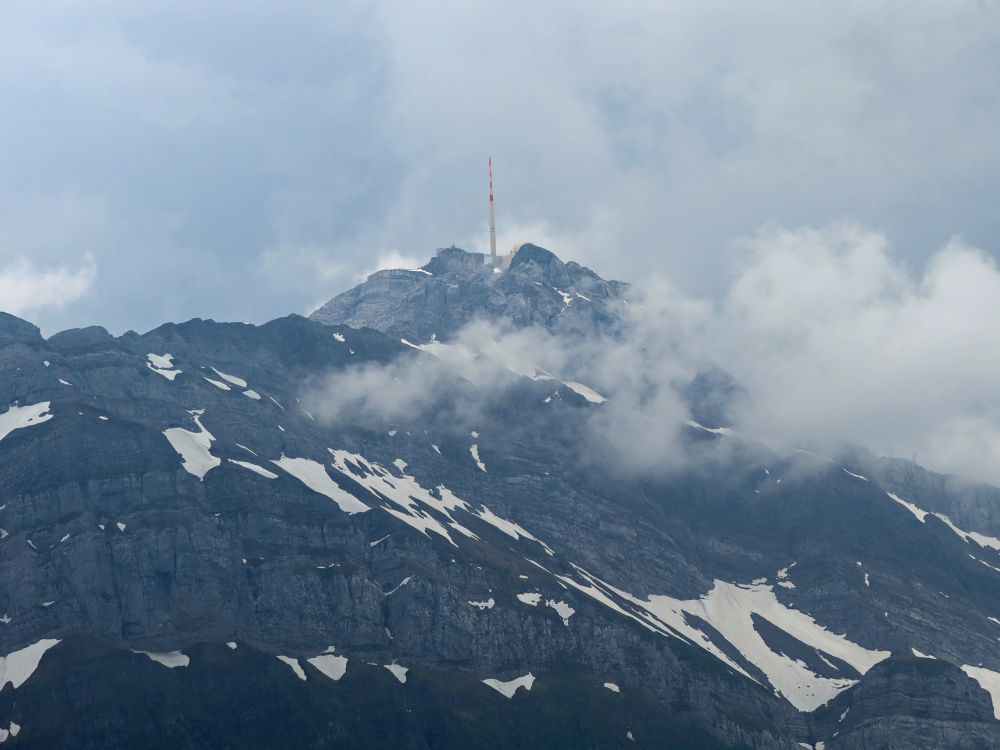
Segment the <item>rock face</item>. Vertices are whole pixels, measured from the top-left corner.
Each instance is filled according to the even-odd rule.
[[[13,748],[302,747],[324,748],[615,747],[1000,747],[990,688],[1000,674],[1000,543],[970,509],[961,524],[944,511],[969,505],[963,489],[910,465],[885,467],[863,456],[823,458],[781,453],[711,426],[680,428],[679,450],[693,459],[664,474],[631,476],[596,460],[579,439],[606,407],[547,382],[510,375],[499,395],[455,376],[424,410],[390,420],[374,412],[324,422],[322,406],[369,382],[373,401],[394,398],[394,380],[356,377],[407,363],[417,373],[434,358],[399,341],[443,336],[477,315],[505,314],[575,337],[600,327],[623,287],[526,245],[503,274],[485,273],[478,255],[445,250],[393,298],[387,271],[332,304],[374,327],[326,326],[294,315],[259,327],[197,320],[116,338],[99,328],[65,332],[45,340],[30,323],[0,316],[0,741]],[[722,376],[711,376],[690,395],[708,420],[726,418],[711,389],[739,389]],[[992,495],[982,491],[983,520],[998,512]],[[591,299],[555,309],[572,289]],[[522,685],[508,696],[490,685]],[[455,410],[480,397],[480,410]]]
[[[516,252],[508,268],[500,272],[488,264],[486,256],[453,248],[439,250],[435,258],[420,269],[381,271],[371,275],[364,283],[336,297],[309,316],[320,323],[372,328],[406,337],[413,341],[445,340],[473,319],[507,320],[519,327],[537,325],[561,334],[586,335],[613,329],[615,325],[614,304],[620,302],[628,286],[622,282],[606,281],[590,270],[572,262],[564,263],[548,250],[526,243]]]
[[[971,678],[952,664],[940,660],[902,656],[877,664],[858,686],[834,700],[817,715],[818,723],[825,721],[825,735],[834,738],[826,745],[838,748],[902,747],[978,748],[991,746],[995,739],[994,709],[988,694]]]

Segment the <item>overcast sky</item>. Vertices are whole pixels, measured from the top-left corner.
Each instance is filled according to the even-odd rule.
[[[934,2],[572,2],[164,2],[54,0],[0,3],[0,307],[39,322],[45,331],[98,323],[117,333],[197,317],[258,322],[311,308],[386,262],[425,262],[440,245],[486,248],[486,156],[495,157],[499,245],[531,239],[611,277],[634,281],[656,270],[687,295],[719,297],[732,285],[751,239],[766,225],[823,229],[848,218],[885,237],[891,261],[920,278],[929,257],[956,235],[989,254],[1000,253],[1000,85],[1000,5],[990,0]]]

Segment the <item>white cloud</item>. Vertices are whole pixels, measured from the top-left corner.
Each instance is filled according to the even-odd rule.
[[[92,255],[86,254],[76,269],[64,267],[41,269],[22,257],[0,269],[0,309],[18,316],[48,308],[61,308],[78,300],[90,290],[96,279],[97,274],[96,263]]]
[[[1000,403],[995,396],[1000,370],[1000,268],[988,255],[956,238],[948,243],[918,272],[901,262],[884,234],[847,222],[819,229],[770,226],[745,243],[737,271],[719,303],[688,298],[660,277],[650,277],[635,287],[621,314],[622,335],[564,342],[539,329],[515,330],[491,323],[471,323],[456,336],[443,361],[429,359],[338,375],[329,392],[327,415],[409,420],[453,399],[452,379],[457,373],[477,384],[480,392],[463,393],[452,409],[471,420],[490,399],[502,398],[511,384],[510,371],[530,372],[533,365],[561,377],[580,380],[610,398],[592,414],[586,436],[591,456],[625,472],[668,470],[684,457],[676,442],[678,427],[690,416],[675,388],[710,363],[729,371],[750,393],[735,410],[733,427],[742,434],[781,446],[802,446],[831,455],[848,443],[862,444],[883,455],[917,456],[930,468],[1000,482]]]
[[[634,280],[665,273],[676,285],[649,298],[679,300],[680,310],[635,306],[634,339],[618,343],[617,359],[593,358],[594,387],[620,392],[622,433],[665,425],[678,418],[667,381],[711,359],[747,382],[756,399],[741,416],[744,429],[822,443],[851,439],[948,466],[988,473],[999,418],[993,405],[996,269],[988,256],[959,241],[934,249],[957,231],[995,255],[1000,227],[993,194],[1000,161],[994,74],[1000,5],[973,0],[744,6],[688,1],[561,4],[461,2],[300,3],[295,10],[243,4],[101,2],[98,7],[58,0],[55,8],[28,3],[9,10],[0,26],[0,105],[6,191],[0,190],[0,306],[32,313],[82,298],[95,276],[85,251],[101,257],[102,294],[50,317],[51,326],[98,322],[122,331],[197,316],[262,321],[331,297],[352,284],[362,268],[421,265],[436,247],[457,243],[486,249],[486,155],[495,157],[499,251],[529,239],[615,278]],[[884,235],[848,223],[817,230],[783,230],[779,226],[822,226],[843,215],[886,230]],[[778,223],[741,248],[732,244],[770,220]],[[714,304],[685,302],[679,290],[713,296]],[[149,297],[151,282],[172,292]]]
[[[68,263],[87,249],[100,254],[103,294],[88,303],[87,315],[120,331],[191,316],[264,321],[341,291],[382,252],[394,251],[421,264],[440,246],[486,247],[486,156],[495,157],[499,249],[531,239],[610,277],[632,280],[659,271],[693,294],[724,293],[730,243],[771,219],[786,225],[820,225],[846,215],[886,229],[916,265],[957,230],[992,251],[1000,224],[991,194],[1000,163],[993,60],[1000,33],[996,4],[974,0],[820,4],[806,1],[790,7],[634,0],[612,5],[589,0],[566,4],[455,2],[297,3],[293,12],[266,4],[105,1],[97,7],[68,0],[21,4],[6,11],[0,29],[0,112],[0,135],[8,195],[0,191],[0,217],[14,193],[98,195],[114,227],[97,247],[65,243],[46,256],[14,247],[39,263]],[[345,273],[287,280],[250,262],[276,247],[322,247]],[[144,270],[174,293],[136,304],[134,278]]]
[[[482,249],[486,153],[496,161],[498,225],[502,234],[513,221],[546,229],[539,234],[570,240],[555,250],[564,257],[585,260],[607,275],[634,280],[653,270],[667,273],[683,287],[717,294],[724,290],[727,244],[771,219],[787,225],[824,223],[843,215],[856,216],[906,239],[906,253],[922,261],[933,246],[960,228],[979,236],[998,229],[985,200],[1000,153],[988,123],[999,113],[980,54],[997,41],[996,6],[972,3],[800,4],[793,9],[721,7],[692,2],[529,6],[517,4],[447,3],[430,10],[403,3],[385,3],[377,19],[387,44],[385,142],[401,161],[402,188],[375,233],[385,243],[446,244],[458,227]],[[587,245],[594,216],[610,216],[608,241]]]
[[[753,396],[738,418],[741,431],[832,450],[847,442],[861,443],[882,454],[917,455],[931,467],[1000,481],[1000,407],[995,396],[1000,378],[1000,269],[988,255],[956,238],[938,251],[922,271],[914,274],[892,254],[886,236],[853,224],[839,224],[821,230],[769,228],[748,244],[748,259],[723,300],[708,337],[714,359],[747,386]]]

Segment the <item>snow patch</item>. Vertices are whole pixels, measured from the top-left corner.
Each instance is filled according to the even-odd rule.
[[[348,664],[348,658],[343,656],[337,656],[330,653],[326,653],[307,659],[308,662],[328,678],[334,681],[338,681],[343,677],[346,672]],[[334,650],[331,646],[328,652]]]
[[[574,299],[572,295],[557,288],[553,287],[554,291],[558,293],[562,299],[565,307],[572,305]]]
[[[177,453],[181,456],[183,468],[191,474],[202,480],[209,471],[221,464],[221,460],[210,453],[210,447],[215,438],[201,423],[200,419],[205,410],[193,410],[189,412],[200,431],[194,432],[181,428],[170,428],[162,432]]]
[[[575,613],[575,609],[565,602],[552,600],[551,599],[546,601],[546,605],[556,611],[557,614],[562,618],[564,625],[569,626],[569,618]]]
[[[368,511],[369,507],[353,496],[341,489],[332,479],[322,464],[307,458],[289,458],[282,455],[280,459],[271,461],[275,464],[317,493],[327,496],[337,504],[343,512],[350,514],[362,513]]]
[[[38,425],[50,420],[53,416],[50,412],[50,402],[46,401],[27,406],[11,405],[6,412],[0,414],[0,441],[16,430]]]
[[[472,456],[475,462],[481,471],[488,472],[485,465],[480,458],[479,449],[477,444],[473,444],[469,449]]]
[[[405,667],[394,663],[383,666],[394,675],[400,683],[405,684],[407,679],[406,675],[409,670]]]
[[[939,513],[932,514],[944,523],[957,535],[967,542],[974,542],[984,548],[990,548],[996,550],[1000,550],[1000,539],[976,532],[965,531],[954,524],[949,517]]]
[[[414,576],[407,576],[395,587],[390,591],[385,594],[385,596],[389,596],[397,592],[397,591],[411,582]]]
[[[387,468],[360,455],[346,451],[329,449],[335,468],[340,472],[368,490],[384,511],[429,537],[432,531],[456,546],[449,531],[456,531],[471,539],[479,539],[474,533],[456,520],[453,514],[457,510],[469,511],[468,504],[453,494],[443,484],[436,487],[436,495],[422,485],[412,476],[405,473],[405,462],[395,464],[401,476],[397,476]]]
[[[947,516],[941,513],[930,513],[904,500],[890,491],[888,495],[891,499],[907,508],[921,523],[926,523],[926,516],[932,515],[941,521],[958,536],[968,543],[973,542],[981,547],[1000,550],[1000,539],[979,532],[962,530]]]
[[[21,687],[37,668],[44,654],[51,648],[60,643],[60,639],[42,639],[35,643],[10,653],[4,657],[0,657],[0,692],[9,683],[16,689]]]
[[[561,381],[573,391],[587,400],[588,402],[598,404],[606,402],[608,399],[589,387],[580,383],[572,381]]]
[[[201,377],[208,382],[218,388],[225,391],[230,391],[231,389],[229,385],[223,382],[204,376]]]
[[[537,606],[541,600],[541,593],[521,593],[516,596],[517,599],[523,603],[530,606]]]
[[[812,711],[854,684],[857,680],[819,676],[808,669],[805,663],[772,650],[757,631],[753,623],[753,615],[763,618],[816,651],[845,661],[862,674],[891,654],[887,651],[869,650],[825,629],[807,614],[787,607],[777,600],[770,585],[740,585],[716,580],[711,590],[696,600],[681,600],[658,594],[644,599],[617,588],[574,566],[586,583],[581,583],[572,577],[559,575],[558,579],[653,631],[669,637],[676,637],[703,648],[735,671],[751,679],[756,679],[700,630],[688,616],[692,615],[707,622],[749,662],[762,672],[772,687],[800,711]]]
[[[960,668],[968,675],[978,682],[980,686],[990,694],[994,709],[994,715],[996,719],[1000,720],[1000,673],[984,668],[964,665]]]
[[[620,693],[620,689],[618,685],[614,683],[610,682],[604,682],[603,687],[615,693]]]
[[[225,373],[213,367],[210,368],[221,378],[225,381],[241,388],[247,388],[248,384],[247,381],[239,377]]]
[[[529,672],[527,675],[505,682],[500,681],[494,678],[484,679],[482,682],[503,695],[509,699],[513,697],[517,690],[523,687],[526,691],[530,691],[536,678]]]
[[[171,381],[173,381],[182,371],[176,368],[172,361],[174,357],[170,354],[158,355],[150,352],[147,356],[147,367],[154,372]]]
[[[257,401],[261,400],[260,394],[255,391],[251,389],[243,391],[243,395],[247,396],[247,397]]]
[[[474,511],[474,514],[482,520],[498,529],[505,534],[516,540],[523,538],[534,541],[543,547],[548,555],[554,556],[554,552],[550,547],[516,523],[509,521],[498,516],[490,510],[487,506],[483,505],[479,511]]]
[[[164,652],[154,652],[137,650],[133,650],[133,653],[145,655],[151,660],[171,669],[176,668],[189,666],[191,659],[180,651]]]
[[[904,500],[897,495],[891,492],[887,492],[887,494],[891,499],[904,507],[912,513],[921,523],[925,523],[927,512]]]
[[[728,427],[709,428],[704,426],[699,423],[689,419],[686,423],[687,426],[707,432],[724,436],[732,434],[732,429]],[[770,473],[765,467],[765,472],[769,475]]]
[[[307,677],[298,660],[294,658],[282,655],[276,655],[276,658],[287,664],[301,681],[306,681]]]
[[[247,462],[233,459],[226,459],[231,463],[254,472],[261,476],[270,479],[277,479],[278,475],[263,468],[251,462]]]
[[[491,597],[487,600],[479,602],[475,601],[469,601],[468,604],[477,608],[481,610],[487,610],[492,609],[495,605],[495,601],[493,597]]]
[[[0,744],[5,743],[10,738],[16,737],[19,733],[21,729],[21,726],[15,722],[11,721],[8,726],[8,729],[0,729]]]

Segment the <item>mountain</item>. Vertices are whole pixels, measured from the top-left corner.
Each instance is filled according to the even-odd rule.
[[[476,254],[446,249],[420,271],[382,271],[305,319],[294,315],[259,326],[198,320],[116,337],[99,328],[71,330],[47,338],[28,322],[0,314],[0,743],[10,748],[634,748],[1000,748],[1000,492],[856,450],[833,456],[774,449],[692,415],[671,449],[691,458],[664,472],[631,474],[598,461],[579,439],[612,404],[563,384],[555,374],[509,372],[488,387],[439,364],[447,342],[473,320],[506,318],[514,327],[539,326],[571,342],[616,333],[629,289],[529,244],[498,274]],[[739,385],[716,371],[681,386],[688,401],[721,420]],[[416,410],[379,410],[417,393],[399,376],[443,378]],[[332,409],[356,401],[358,388],[370,390],[364,410]]]
[[[592,335],[598,332],[615,330],[616,322],[613,305],[623,299],[629,285],[618,281],[606,281],[592,271],[573,262],[564,263],[550,251],[531,244],[521,246],[504,271],[487,264],[483,255],[464,251],[455,247],[439,250],[436,256],[422,268],[385,270],[373,274],[362,284],[337,296],[311,314],[310,318],[320,323],[366,327],[424,342],[434,338],[446,340],[474,319],[507,320],[519,327],[537,325],[562,335]]]

